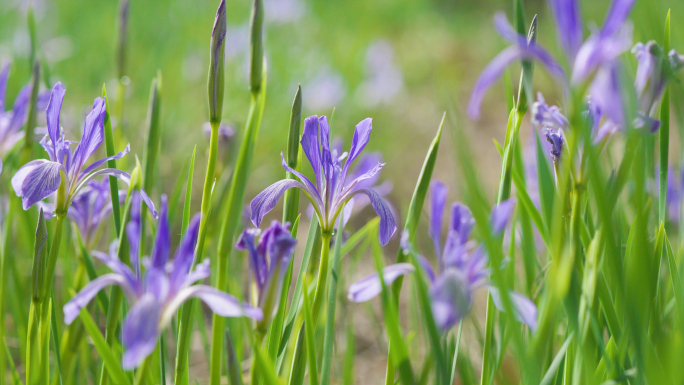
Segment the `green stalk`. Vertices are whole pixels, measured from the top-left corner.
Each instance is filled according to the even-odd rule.
[[[312,309],[312,312],[314,323],[317,322],[323,302],[323,298],[327,287],[329,258],[331,235],[330,233],[322,232],[321,236],[322,240],[321,255],[318,274]]]
[[[331,274],[332,278],[328,295],[327,313],[324,338],[322,366],[321,371],[321,385],[328,385],[330,382],[330,373],[332,362],[333,347],[335,330],[335,319],[338,281],[339,277],[339,268],[341,256],[342,235],[344,231],[343,222],[343,215],[341,215],[338,223],[338,227],[333,254],[333,260]]]
[[[211,132],[208,163],[202,195],[201,216],[195,262],[201,260],[203,251],[207,228],[207,224],[211,211],[211,200],[215,178],[215,173],[218,150],[218,132],[222,117],[223,100],[225,83],[224,78],[225,39],[226,29],[226,9],[225,0],[222,0],[218,7],[212,32],[210,46],[210,61],[207,85],[208,94],[209,116],[211,127]],[[175,385],[185,384],[189,382],[187,370],[188,351],[190,336],[193,320],[192,314],[195,301],[191,300],[183,304],[178,329],[178,339],[175,370]]]
[[[661,125],[659,131],[659,193],[659,221],[664,222],[666,218],[667,192],[668,171],[669,163],[669,144],[670,122],[670,88],[668,85],[665,89],[661,104],[660,117]],[[667,54],[670,50],[670,12],[668,9],[665,26],[663,52]]]
[[[106,156],[114,156],[116,152],[114,146],[113,132],[111,124],[110,106],[107,96],[105,85],[103,84],[102,94],[106,104],[106,109],[104,123],[105,144]],[[118,179],[113,176],[109,176],[110,195],[112,204],[112,210],[115,226],[115,230],[117,235],[121,233],[121,216],[120,205],[118,197]],[[110,168],[117,168],[116,159],[112,159],[107,161],[107,166]]]

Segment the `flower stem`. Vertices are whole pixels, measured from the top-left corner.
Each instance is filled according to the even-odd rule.
[[[313,303],[312,312],[314,323],[316,323],[321,309],[326,288],[328,276],[329,252],[331,237],[331,233],[326,232],[322,232],[322,241],[321,256],[318,276],[315,294]]]

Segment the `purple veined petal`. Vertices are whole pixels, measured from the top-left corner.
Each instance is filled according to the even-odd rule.
[[[162,303],[149,293],[139,299],[130,309],[123,322],[121,339],[124,350],[122,361],[122,366],[124,370],[130,370],[134,369],[140,365],[146,357],[150,355],[155,349],[160,332],[159,326],[159,322],[162,312]]]
[[[313,115],[305,119],[304,129],[300,143],[301,143],[302,148],[312,167],[314,172],[317,184],[317,190],[322,192],[323,184],[323,171],[321,168],[322,164],[321,155],[321,150],[319,144],[319,121],[317,116]]]
[[[493,208],[490,217],[490,223],[493,230],[495,234],[501,234],[505,229],[512,215],[515,206],[515,202],[510,199],[500,203]]]
[[[32,171],[38,166],[49,162],[48,160],[42,159],[38,159],[29,162],[20,168],[11,179],[11,183],[16,195],[22,197],[22,186],[26,178],[29,174]]]
[[[356,303],[360,303],[368,301],[372,299],[381,293],[382,287],[378,273],[374,273],[358,281],[353,283],[349,286],[347,298],[351,301]],[[414,267],[409,263],[397,263],[383,268],[382,272],[385,285],[389,285],[401,276],[406,275],[415,271]]]
[[[583,25],[578,4],[578,0],[548,0],[556,20],[556,24],[559,38],[568,58],[569,62],[572,63],[583,40]]]
[[[435,323],[441,330],[445,331],[451,328],[463,318],[469,311],[472,301],[472,292],[466,276],[459,269],[448,268],[436,279],[429,292],[431,299],[431,306]]]
[[[512,305],[514,309],[516,319],[520,322],[525,324],[534,332],[537,327],[537,307],[530,299],[519,293],[512,291],[509,294]],[[503,312],[505,311],[500,293],[497,287],[489,285],[487,287],[491,295],[493,302],[498,309]]]
[[[187,278],[195,258],[195,248],[197,243],[200,223],[201,221],[201,214],[199,213],[193,216],[183,237],[180,245],[176,251],[173,262],[173,265],[170,277],[172,290],[175,294],[183,286],[187,284]]]
[[[636,0],[613,0],[600,33],[605,36],[614,35],[618,33],[626,21],[634,5]]]
[[[329,124],[326,116],[319,116],[320,137],[319,135],[322,158],[324,170],[325,172],[326,164],[326,159],[329,164],[332,164],[332,160],[330,144],[329,131]],[[327,174],[326,172],[326,177],[331,177]]]
[[[285,192],[287,190],[291,188],[299,188],[305,191],[308,191],[303,184],[297,181],[290,179],[284,179],[273,184],[265,189],[254,198],[250,203],[251,215],[251,220],[255,226],[259,226],[262,221],[264,216],[273,209],[280,198]]]
[[[343,169],[342,174],[345,179],[350,166],[363,150],[367,144],[369,140],[372,129],[372,118],[366,118],[356,125],[349,153]]]
[[[61,163],[47,161],[36,166],[26,175],[21,187],[22,206],[24,210],[27,210],[36,203],[55,193],[61,184],[60,175]]]
[[[162,193],[161,200],[160,216],[157,229],[155,242],[151,257],[151,266],[163,270],[168,260],[170,249],[171,239],[168,216],[168,203],[166,195]]]
[[[379,235],[380,242],[383,246],[387,244],[394,233],[395,233],[396,229],[395,219],[389,206],[381,196],[372,189],[366,188],[362,188],[350,192],[341,200],[344,201],[357,194],[362,193],[368,197],[375,212],[380,216]]]
[[[111,168],[106,168],[104,169],[98,170],[91,173],[82,179],[79,184],[74,191],[74,195],[78,193],[81,189],[87,185],[89,181],[96,177],[101,176],[113,176],[117,178],[128,185],[130,185],[130,180],[131,178],[129,174],[123,171],[117,169]],[[158,219],[158,213],[152,201],[145,191],[141,188],[140,195],[142,200],[147,206],[155,219]]]
[[[437,180],[433,180],[431,183],[430,191],[430,220],[428,229],[428,233],[433,242],[435,254],[440,257],[442,252],[441,241],[441,236],[443,216],[445,206],[448,192],[448,188],[444,184]]]
[[[198,298],[204,302],[213,312],[222,317],[245,317],[257,320],[261,320],[263,316],[261,309],[253,307],[241,302],[234,297],[224,292],[212,287],[205,285],[194,285],[182,289],[166,306],[160,322],[161,325],[166,325],[176,313],[181,304],[191,298]]]
[[[106,102],[101,98],[97,96],[91,111],[86,118],[82,139],[75,149],[72,168],[79,174],[86,161],[97,149],[103,141],[104,137],[104,121],[106,110]]]
[[[130,152],[130,144],[127,144],[124,150],[112,156],[103,158],[92,163],[84,170],[80,174],[81,178],[82,177],[92,172],[106,162],[110,160],[116,160],[120,159]]]
[[[0,112],[5,112],[5,104],[6,90],[10,67],[10,62],[4,64],[2,69],[0,72]]]
[[[106,287],[113,285],[117,285],[127,290],[129,289],[126,279],[119,274],[111,273],[99,277],[89,283],[75,296],[63,306],[65,324],[69,325],[78,317],[81,310],[83,308],[102,290]]]
[[[57,142],[60,131],[60,114],[63,100],[66,91],[61,82],[57,82],[53,88],[51,93],[46,112],[47,125],[48,129],[48,134],[54,146]],[[52,159],[58,159],[53,146]]]
[[[378,174],[383,167],[384,167],[385,163],[378,163],[373,168],[369,170],[365,173],[359,176],[350,182],[344,189],[344,191],[340,194],[343,195],[357,188],[360,183],[373,178]]]
[[[316,199],[318,204],[322,206],[322,198],[319,191],[313,183],[304,175],[288,166],[286,160],[284,159],[284,155],[281,151],[281,162],[282,166],[286,171],[291,173],[297,177],[307,188],[307,191],[312,198]]]
[[[27,85],[22,88],[16,98],[14,102],[12,110],[13,110],[12,118],[5,134],[9,133],[14,132],[20,129],[22,125],[26,122],[27,118],[27,113],[31,91],[31,86]],[[29,131],[34,129],[33,128],[29,128]]]

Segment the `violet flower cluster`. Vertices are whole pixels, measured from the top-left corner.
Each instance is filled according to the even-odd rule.
[[[86,118],[82,137],[72,152],[71,145],[77,143],[65,139],[64,131],[59,125],[61,108],[66,89],[58,82],[53,88],[46,112],[48,134],[41,140],[40,144],[48,154],[49,160],[43,159],[33,160],[19,169],[12,179],[12,186],[17,196],[21,197],[24,210],[28,210],[31,206],[56,193],[59,188],[63,188],[65,195],[62,202],[57,202],[54,207],[56,215],[65,215],[70,204],[74,197],[95,177],[108,175],[117,177],[126,183],[130,183],[130,175],[118,169],[108,168],[98,170],[99,167],[109,160],[121,158],[129,152],[130,144],[118,154],[95,161],[86,167],[87,161],[96,151],[104,140],[104,120],[106,112],[106,105],[104,99],[96,97],[92,110]],[[145,192],[141,192],[142,198],[156,216],[153,204]]]
[[[87,285],[64,306],[65,323],[70,324],[77,318],[81,310],[95,297],[98,292],[111,285],[117,285],[123,289],[131,306],[123,322],[121,336],[124,351],[122,359],[122,367],[127,370],[136,368],[149,355],[154,351],[158,339],[163,329],[168,326],[182,304],[190,298],[199,298],[215,313],[225,317],[247,317],[259,320],[263,315],[260,309],[242,303],[232,296],[213,287],[194,283],[210,276],[209,259],[204,260],[193,269],[200,219],[200,215],[196,214],[192,219],[175,254],[173,261],[168,261],[171,248],[171,235],[168,220],[168,207],[165,196],[162,197],[161,210],[154,247],[150,257],[139,259],[141,234],[140,196],[136,193],[132,196],[131,219],[125,228],[130,245],[130,264],[134,266],[134,270],[118,258],[116,246],[118,242],[113,242],[108,253],[96,252],[92,254],[110,268],[113,272],[98,277]],[[141,265],[145,267],[145,271],[141,271]]]
[[[436,273],[424,257],[418,256],[419,263],[430,281],[430,294],[434,319],[438,327],[445,331],[457,324],[468,313],[473,301],[473,294],[478,289],[484,287],[489,290],[496,306],[503,311],[504,307],[501,296],[496,287],[489,281],[490,271],[487,267],[488,259],[484,246],[471,247],[469,237],[474,225],[474,220],[469,209],[460,203],[454,203],[451,208],[451,217],[448,234],[443,247],[441,241],[441,232],[444,208],[446,207],[447,189],[441,182],[433,181],[431,188],[431,200],[429,232],[439,264]],[[381,293],[381,284],[379,275],[375,273],[349,286],[348,299],[354,302],[366,302]],[[511,291],[509,295],[514,309],[516,318],[535,331],[537,324],[537,309],[533,302],[521,294]],[[503,202],[494,208],[491,214],[490,223],[493,233],[500,235],[505,229],[514,209],[514,204],[511,200]],[[400,263],[385,267],[382,272],[385,284],[389,285],[397,278],[414,271],[414,267],[409,263]],[[407,237],[402,238],[402,247],[412,254],[412,246],[408,242]]]
[[[285,179],[272,184],[255,197],[250,204],[252,222],[258,227],[266,213],[272,210],[285,191],[291,188],[300,188],[310,201],[319,219],[323,234],[332,234],[337,219],[345,206],[355,196],[362,194],[368,197],[373,208],[380,217],[380,227],[379,236],[381,244],[385,245],[396,230],[395,219],[388,204],[374,189],[364,186],[363,182],[374,178],[385,164],[379,162],[370,170],[352,180],[346,180],[351,165],[358,157],[368,142],[372,128],[372,121],[369,117],[356,125],[351,147],[348,153],[339,154],[336,149],[330,146],[328,119],[324,116],[318,117],[314,115],[306,119],[301,142],[301,146],[313,169],[316,183],[312,183],[306,176],[288,166],[281,152],[281,159],[283,168],[297,177],[300,181]]]

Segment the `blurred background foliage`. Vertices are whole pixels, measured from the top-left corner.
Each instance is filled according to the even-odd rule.
[[[512,1],[386,0],[309,1],[305,0],[266,0],[266,52],[269,69],[266,109],[247,197],[251,196],[282,175],[278,153],[285,150],[290,106],[298,84],[302,84],[305,114],[330,115],[334,107],[334,131],[349,143],[355,123],[370,115],[374,120],[374,130],[368,149],[382,153],[386,164],[382,177],[395,183],[391,199],[400,210],[407,205],[426,149],[445,109],[457,114],[466,103],[471,87],[482,68],[506,44],[493,30],[492,15],[496,9],[512,15]],[[194,145],[198,145],[197,170],[204,169],[208,139],[202,131],[207,114],[206,87],[209,38],[216,5],[216,0],[130,0],[123,135],[131,142],[132,153],[142,154],[149,85],[159,69],[163,76],[161,179],[165,192],[169,193]],[[110,98],[116,95],[117,0],[34,0],[39,50],[48,62],[51,82],[62,81],[67,89],[63,125],[66,131],[80,129],[87,108],[106,82]],[[251,1],[235,0],[227,2],[229,26],[227,41],[226,99],[223,120],[235,126],[238,138],[243,128],[249,102],[248,79],[248,23]],[[10,101],[21,86],[28,82],[30,45],[26,17],[29,0],[0,0],[0,61],[14,61],[8,92]],[[502,92],[492,92],[485,98],[484,115],[479,122],[470,122],[478,166],[491,187],[498,177],[499,157],[491,140],[503,141],[507,114]],[[668,6],[673,7],[672,47],[682,49],[684,30],[677,21],[684,18],[684,2],[659,0],[638,1],[633,14],[635,42],[661,38],[663,20]],[[525,1],[527,17],[539,14],[539,41],[553,52],[559,53],[555,30],[545,0]],[[451,146],[444,146],[435,176],[457,186]],[[610,1],[582,1],[584,20],[601,24]],[[542,70],[535,73],[539,84],[554,84]],[[543,88],[547,101],[557,100],[561,92]],[[197,192],[203,178],[195,178]],[[221,151],[228,152],[236,148],[224,147]]]

